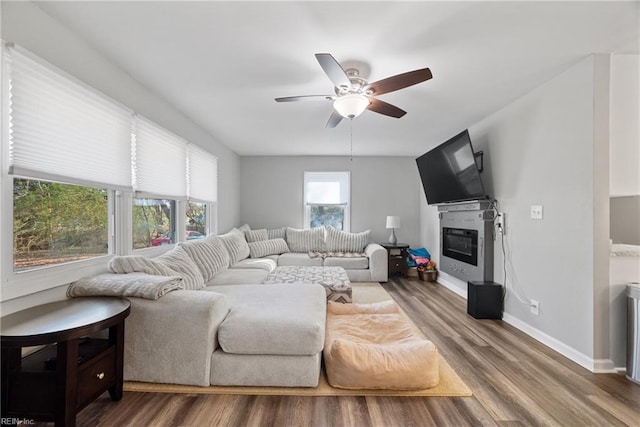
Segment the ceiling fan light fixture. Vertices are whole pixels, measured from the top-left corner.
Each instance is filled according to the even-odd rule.
[[[369,106],[370,102],[368,98],[361,94],[347,94],[337,98],[334,102],[333,107],[343,117],[352,119],[359,116]]]

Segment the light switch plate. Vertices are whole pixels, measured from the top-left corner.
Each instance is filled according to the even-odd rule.
[[[543,206],[541,205],[531,205],[530,216],[531,219],[543,219]]]

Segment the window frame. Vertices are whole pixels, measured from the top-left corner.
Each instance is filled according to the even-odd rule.
[[[351,171],[305,171],[303,178],[303,225],[305,229],[311,228],[311,205],[332,206],[344,206],[344,218],[343,231],[350,232],[351,202]],[[307,201],[308,195],[308,183],[313,182],[321,182],[313,177],[326,176],[328,179],[333,177],[340,182],[344,182],[346,193],[346,201],[343,203],[329,203],[325,204],[311,203],[311,204]]]
[[[117,187],[102,183],[86,182],[72,178],[45,173],[37,176],[10,174],[10,134],[9,129],[10,95],[10,64],[5,55],[5,43],[0,40],[2,44],[2,58],[0,65],[0,84],[3,94],[0,98],[0,186],[0,285],[0,303],[44,291],[53,292],[49,295],[64,296],[65,285],[83,277],[107,271],[107,262],[115,255],[129,255],[133,253],[133,200],[135,196],[132,188]],[[108,193],[108,254],[88,259],[78,260],[15,272],[13,268],[13,192],[14,178],[24,178],[107,189]],[[181,197],[137,193],[138,197],[160,198],[174,200],[176,207],[175,219],[176,223],[177,243],[185,240],[186,220],[185,209],[188,190],[185,187],[185,194]],[[216,181],[207,185],[215,185],[216,201],[192,200],[206,204],[206,234],[217,233],[217,194],[218,178],[216,172]],[[154,256],[170,250],[176,244],[137,250],[136,255]],[[61,72],[63,77],[68,77],[102,96],[106,96],[72,76],[45,61],[56,72]],[[133,134],[135,116],[132,113],[132,149],[135,145]],[[187,147],[190,143],[185,140],[185,156],[188,157]],[[214,159],[217,172],[217,157],[209,152]],[[135,157],[135,152],[131,152],[131,163]],[[133,174],[134,163],[130,165]],[[47,298],[42,296],[34,298]]]
[[[107,209],[108,217],[107,225],[108,247],[107,254],[81,260],[76,260],[55,264],[37,267],[21,271],[14,271],[13,236],[13,193],[14,179],[31,179],[75,185],[78,184],[13,175],[7,175],[3,173],[1,194],[2,206],[0,219],[3,230],[12,230],[8,232],[3,232],[0,244],[0,253],[2,265],[2,272],[0,290],[0,301],[3,301],[45,290],[66,284],[86,275],[94,274],[105,269],[106,263],[115,253],[114,240],[115,190],[108,189]],[[7,163],[3,162],[3,169]]]

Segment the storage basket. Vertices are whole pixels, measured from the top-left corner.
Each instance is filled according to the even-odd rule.
[[[437,270],[428,270],[422,271],[418,268],[418,276],[420,280],[430,282],[435,282],[437,279]]]

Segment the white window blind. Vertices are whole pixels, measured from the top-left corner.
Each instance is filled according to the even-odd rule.
[[[50,64],[15,46],[7,45],[2,52],[8,62],[8,74],[10,90],[9,129],[9,173],[41,179],[56,180],[83,185],[105,187],[117,189],[131,189],[130,155],[132,112],[124,107]]]
[[[187,142],[183,139],[157,125],[144,117],[136,116],[135,124],[133,153],[132,157],[133,183],[135,191],[169,197],[175,199],[185,199],[187,195],[187,177],[186,170]]]
[[[188,168],[187,172],[188,184],[188,198],[208,202],[217,202],[217,157],[198,147],[192,144],[188,144]]]
[[[308,205],[344,205],[348,204],[349,198],[349,172],[304,172],[305,203]]]

